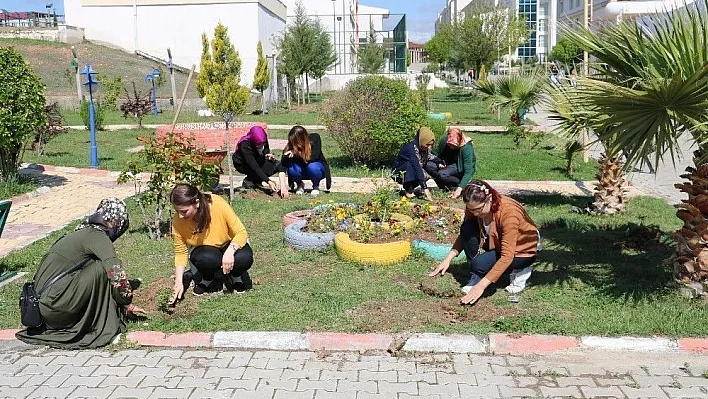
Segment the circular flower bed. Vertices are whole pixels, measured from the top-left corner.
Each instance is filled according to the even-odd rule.
[[[414,203],[405,198],[398,199],[385,196],[377,191],[373,198],[363,206],[352,204],[332,204],[314,209],[307,219],[307,225],[301,230],[308,233],[318,233],[335,232],[334,245],[341,258],[362,263],[382,265],[395,263],[405,260],[411,253],[411,242],[415,240],[423,240],[434,243],[444,244],[449,248],[456,237],[462,220],[462,214],[450,208],[426,203]]]

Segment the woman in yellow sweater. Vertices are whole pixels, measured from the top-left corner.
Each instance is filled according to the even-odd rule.
[[[170,194],[170,201],[177,214],[172,221],[172,233],[175,251],[175,282],[172,302],[182,298],[193,278],[195,282],[193,293],[199,295],[221,289],[222,283],[227,292],[243,293],[250,281],[247,271],[253,264],[253,253],[248,241],[248,234],[244,226],[228,202],[219,196],[203,193],[196,187],[186,184],[177,184]],[[194,268],[187,268],[190,261]]]

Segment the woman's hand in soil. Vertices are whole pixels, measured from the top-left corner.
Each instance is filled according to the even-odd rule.
[[[277,186],[276,183],[270,180],[269,180],[267,184],[268,184],[269,189],[274,192],[278,191],[277,190]]]
[[[176,304],[178,300],[182,299],[184,294],[184,288],[183,284],[180,280],[179,282],[175,282],[175,284],[173,288],[173,293],[169,301],[170,304]]]
[[[472,287],[469,293],[463,296],[460,300],[460,304],[467,304],[472,305],[483,295],[485,288],[482,284],[479,283]]]
[[[429,273],[428,277],[434,277],[439,274],[443,276],[450,266],[450,261],[444,260],[433,270],[433,271]]]
[[[431,193],[429,189],[425,189],[424,192],[425,197],[427,201],[432,202],[433,202],[433,199]]]
[[[132,317],[139,316],[143,316],[143,317],[147,316],[147,312],[143,309],[134,304],[131,303],[125,307],[126,312],[127,316]]]
[[[449,194],[448,197],[451,199],[458,199],[462,192],[462,188],[458,187],[455,191]]]

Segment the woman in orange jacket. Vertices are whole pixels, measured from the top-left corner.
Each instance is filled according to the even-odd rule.
[[[460,229],[460,233],[447,257],[428,275],[432,277],[446,273],[452,260],[464,249],[470,271],[470,281],[462,288],[463,296],[460,301],[464,304],[473,304],[481,297],[487,287],[498,280],[502,275],[509,274],[511,284],[505,289],[511,293],[517,293],[524,289],[539,248],[540,236],[537,228],[522,205],[510,197],[501,195],[486,182],[481,180],[471,180],[463,190],[463,200],[466,207],[464,220]]]

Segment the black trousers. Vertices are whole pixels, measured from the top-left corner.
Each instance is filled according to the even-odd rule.
[[[262,181],[256,172],[250,168],[246,163],[235,168],[239,173],[246,175],[245,180],[252,182],[258,187],[262,182]],[[278,172],[279,166],[279,162],[275,160],[265,160],[261,163],[258,164],[260,168],[266,176],[272,176]]]
[[[222,280],[224,277],[222,270],[222,260],[223,254],[231,243],[228,243],[220,248],[218,247],[205,245],[196,247],[191,251],[190,260],[197,270],[202,280]],[[248,243],[234,253],[234,265],[229,275],[232,278],[241,277],[253,264],[253,251]]]
[[[462,173],[459,172],[456,165],[449,165],[442,169],[438,169],[438,166],[435,162],[427,161],[424,167],[425,171],[432,177],[440,189],[456,189],[461,181]]]
[[[414,193],[415,188],[421,186],[421,181],[416,179],[417,180],[414,180],[404,181],[404,177],[399,174],[397,174],[393,176],[394,181],[402,185],[406,193],[410,194]]]

